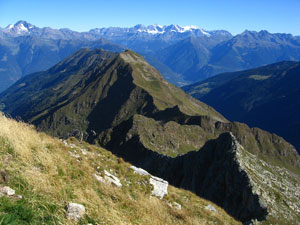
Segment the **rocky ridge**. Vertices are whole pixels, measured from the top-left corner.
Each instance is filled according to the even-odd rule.
[[[253,194],[260,196],[260,200],[265,207],[267,207],[270,220],[280,221],[280,225],[286,223],[289,221],[296,224],[300,224],[299,220],[300,206],[300,186],[299,177],[284,168],[276,166],[273,166],[260,159],[256,156],[244,150],[242,146],[238,144],[238,150],[236,155],[241,167],[248,174]]]

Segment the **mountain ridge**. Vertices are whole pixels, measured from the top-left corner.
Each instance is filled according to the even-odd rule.
[[[300,70],[300,62],[295,62],[286,61],[239,72],[221,74],[207,80],[188,86],[184,87],[184,90],[199,99],[211,105],[221,112],[231,120],[235,120],[245,122],[251,126],[260,127],[280,135],[293,144],[294,144],[298,151],[300,147],[298,133],[299,133],[297,113],[299,111],[297,103],[299,98],[299,78],[298,74]]]

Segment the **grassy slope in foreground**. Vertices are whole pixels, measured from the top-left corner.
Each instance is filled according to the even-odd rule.
[[[168,195],[161,200],[151,196],[151,186],[147,178],[133,173],[129,166],[131,166],[104,149],[73,139],[68,140],[68,145],[43,133],[39,133],[33,128],[26,124],[12,120],[0,115],[0,169],[5,171],[10,177],[8,185],[16,190],[16,194],[24,196],[21,200],[5,197],[0,197],[0,224],[73,224],[67,220],[65,214],[65,207],[68,202],[76,202],[82,204],[86,207],[87,214],[78,224],[85,224],[89,223],[96,224],[239,224],[225,213],[222,209],[207,201],[200,198],[189,192],[169,186]],[[96,173],[101,174],[105,168],[119,177],[123,186],[119,189],[110,185],[99,183],[92,175]],[[168,205],[173,202],[177,202],[182,205],[181,211]],[[211,212],[205,208],[209,203],[217,209],[218,213]],[[5,186],[1,182],[0,186]]]

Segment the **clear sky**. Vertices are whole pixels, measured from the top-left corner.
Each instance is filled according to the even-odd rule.
[[[207,30],[222,29],[228,30],[234,34],[240,33],[246,29],[251,30],[267,30],[272,33],[278,32],[283,33],[291,33],[295,35],[300,35],[300,0],[191,0],[150,0],[148,1],[138,0],[33,0],[0,0],[0,27],[5,27],[9,24],[13,24],[20,20],[24,20],[39,27],[68,28],[78,31],[87,31],[94,28],[114,26],[125,27],[129,27],[139,24],[156,24],[167,25],[171,24],[188,25],[195,25]]]

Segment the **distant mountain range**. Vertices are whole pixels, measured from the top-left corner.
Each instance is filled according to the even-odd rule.
[[[299,117],[300,113],[300,62],[286,61],[270,65],[249,70],[231,73],[227,73],[221,74],[200,82],[188,86],[182,87],[185,91],[202,101],[210,105],[225,116],[232,121],[239,121],[247,123],[250,127],[258,127],[275,133],[283,137],[297,148],[300,153],[300,121]]]
[[[93,29],[87,32],[77,32],[67,29],[39,28],[25,21],[19,21],[14,25],[10,25],[5,28],[0,28],[0,91],[4,90],[10,85],[24,75],[49,68],[60,60],[83,47],[95,48],[101,48],[112,51],[121,51],[126,48],[134,50],[145,57],[151,65],[158,69],[169,82],[181,86],[210,77],[219,73],[248,69],[285,60],[300,61],[300,38],[287,34],[271,34],[266,31],[246,31],[235,36],[224,30],[209,31],[193,26],[168,25],[170,26],[152,25],[147,26],[139,25],[129,28],[122,28],[114,27]]]
[[[112,43],[103,38],[96,38],[92,35],[84,34],[64,29],[59,30],[48,28],[39,28],[23,21],[21,21],[13,25],[11,25],[4,29],[0,29],[0,92],[4,90],[25,75],[31,73],[47,69],[79,49],[85,47],[106,49],[112,51],[121,51],[123,48]]]
[[[23,77],[0,95],[1,110],[12,116],[34,124],[37,128],[60,138],[74,137],[95,144],[103,146],[125,160],[145,169],[155,175],[167,180],[173,185],[189,190],[223,207],[225,211],[244,223],[250,224],[254,220],[267,220],[267,223],[280,224],[284,222],[291,224],[299,224],[299,189],[300,157],[294,147],[278,136],[256,128],[252,129],[243,123],[230,122],[212,108],[188,95],[180,89],[164,80],[158,71],[146,62],[141,56],[130,50],[120,53],[109,52],[99,49],[90,50],[85,48],[78,51],[49,69]]]

